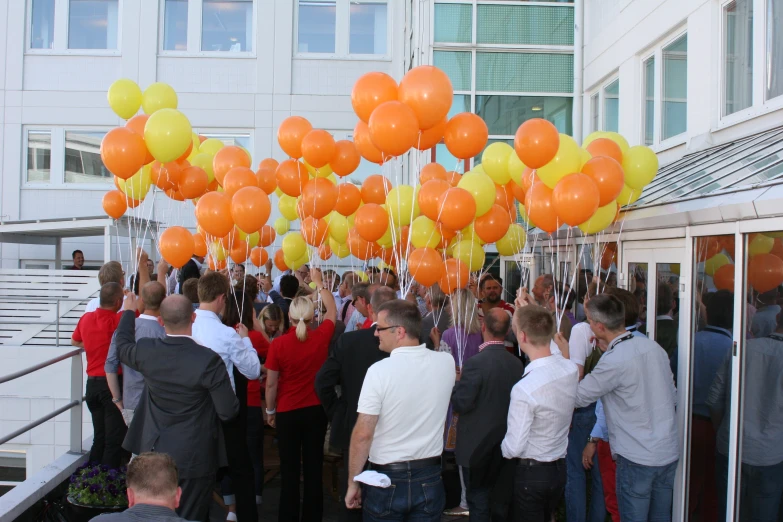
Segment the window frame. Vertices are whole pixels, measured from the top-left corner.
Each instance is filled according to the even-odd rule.
[[[335,0],[335,51],[331,53],[303,52],[298,51],[299,23],[299,0],[294,0],[293,39],[293,59],[300,59],[367,61],[392,61],[392,52],[393,10],[394,0],[358,0],[363,4],[382,4],[387,6],[386,41],[386,54],[350,54],[350,7],[353,0]]]
[[[52,45],[52,49],[37,49],[31,47],[31,38],[33,34],[32,21],[32,6],[33,0],[26,0],[25,11],[26,15],[25,26],[25,55],[39,55],[54,56],[60,55],[73,56],[122,56],[122,34],[124,0],[117,0],[117,49],[72,49],[68,47],[70,0],[54,0],[54,10],[53,17],[54,27]]]
[[[620,80],[619,73],[619,69],[608,76],[594,87],[592,90],[588,91],[589,123],[590,132],[605,131],[605,89],[614,82]],[[592,100],[597,96],[598,104],[598,110],[596,114],[593,113]],[[593,121],[597,121],[597,128],[592,129]],[[620,95],[618,90],[618,113],[619,115],[619,103]],[[620,120],[618,115],[618,125]]]
[[[55,155],[54,151],[55,143],[54,133],[52,129],[34,126],[24,126],[23,130],[22,159],[22,185],[37,188],[44,188],[53,184]],[[32,133],[37,134],[49,134],[50,158],[49,181],[30,181],[28,177],[29,170],[28,155],[30,141],[28,136]]]

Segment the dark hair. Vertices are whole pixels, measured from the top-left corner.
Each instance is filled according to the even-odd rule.
[[[115,306],[117,302],[122,300],[123,296],[123,287],[119,284],[114,282],[110,282],[103,285],[100,290],[99,299],[100,307],[110,307]]]
[[[250,297],[251,301],[255,301],[259,291],[258,286],[258,279],[251,275],[245,275],[244,280],[236,285],[238,290],[244,291]]]
[[[199,278],[189,278],[183,283],[182,290],[182,294],[190,300],[194,304],[199,304],[199,295],[198,290],[199,282]]]
[[[499,308],[488,310],[484,317],[484,324],[487,331],[495,338],[504,338],[508,333],[511,322],[511,319],[506,311]]]
[[[198,292],[199,302],[204,303],[210,303],[215,301],[222,295],[226,295],[230,287],[228,279],[222,274],[218,272],[209,272],[198,279]]]
[[[404,328],[407,337],[419,340],[421,329],[421,315],[416,305],[406,300],[399,299],[395,299],[382,304],[375,313],[386,312],[389,325],[394,325]]]
[[[707,294],[704,298],[704,302],[706,309],[707,325],[723,328],[729,330],[733,329],[734,298],[733,293],[727,290],[719,290],[715,292]]]
[[[222,318],[223,324],[232,328],[241,323],[249,329],[253,330],[253,322],[254,310],[252,301],[246,292],[236,291],[230,291],[227,295],[225,309]]]
[[[160,309],[160,313],[165,327],[178,330],[187,326],[192,322],[193,310],[192,303],[183,295],[179,295],[175,294],[170,296],[163,300]]]
[[[503,284],[502,279],[491,274],[485,274],[481,279],[479,285],[479,289],[482,291],[485,285],[487,281],[494,281],[496,282],[502,287]]]
[[[158,310],[162,302],[166,296],[166,290],[163,285],[156,281],[150,281],[143,286],[141,290],[141,297],[144,303],[145,309],[154,310]]]
[[[673,292],[670,286],[665,283],[658,284],[657,293],[657,306],[656,304],[657,315],[664,315],[669,313],[673,307]]]
[[[290,298],[294,298],[299,288],[299,281],[295,276],[290,274],[286,274],[281,277],[280,284],[280,293],[283,297]]]
[[[84,255],[82,251],[78,249],[72,252],[72,259],[74,259],[75,258],[77,254],[82,254],[82,256]]]
[[[166,453],[152,452],[144,452],[133,458],[128,465],[126,477],[127,486],[144,497],[161,498],[173,497],[177,494],[178,482],[178,470],[174,459]]]
[[[586,307],[592,321],[599,323],[604,324],[607,329],[615,331],[625,327],[625,308],[622,301],[615,296],[605,293],[594,296],[588,300]]]
[[[359,283],[355,283],[351,289],[352,295],[352,299],[355,300],[361,297],[366,300],[369,300],[370,297],[369,292],[370,284],[366,282],[361,282]]]
[[[239,263],[235,263],[233,267],[234,268],[235,268],[239,267],[244,274],[245,271],[245,267],[243,264]]]
[[[518,330],[524,332],[531,344],[538,346],[548,345],[552,339],[555,331],[555,323],[552,314],[547,310],[542,307],[535,305],[528,305],[517,309],[514,315],[514,321]]]
[[[626,327],[633,326],[637,323],[639,314],[639,301],[632,293],[627,290],[615,287],[606,287],[606,294],[614,296],[622,302],[625,310],[625,316],[624,324]]]

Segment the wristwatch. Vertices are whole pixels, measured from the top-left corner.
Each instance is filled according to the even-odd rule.
[[[112,403],[117,404],[121,402],[122,402],[122,397],[118,398],[114,398],[112,399]]]
[[[592,436],[588,436],[587,441],[589,443],[597,443],[600,439],[597,438]]]

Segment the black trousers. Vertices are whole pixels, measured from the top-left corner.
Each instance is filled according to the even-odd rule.
[[[255,494],[258,497],[262,496],[264,483],[264,432],[263,407],[254,407],[248,406],[247,433],[247,444],[254,472]]]
[[[209,511],[212,499],[212,494],[215,483],[215,476],[211,475],[206,477],[190,478],[186,478],[180,479],[179,484],[182,489],[182,495],[180,500],[180,504],[176,511],[179,516],[185,520],[196,522],[207,522]]]
[[[323,448],[327,424],[327,418],[322,406],[318,405],[285,412],[277,412],[276,423],[280,458],[281,488],[278,519],[281,522],[321,522],[323,512]],[[303,507],[300,520],[300,503],[299,488],[300,468],[304,477]]]
[[[112,401],[112,395],[105,378],[98,378],[88,377],[86,385],[86,402],[92,418],[94,437],[88,460],[106,465],[112,468],[119,468],[121,464],[124,453],[121,446],[127,431],[120,409]]]
[[[231,420],[223,423],[223,429],[227,458],[229,467],[228,472],[231,479],[231,487],[236,499],[236,509],[237,519],[241,522],[257,522],[258,516],[255,498],[254,471],[247,443],[247,418],[248,414],[247,401],[247,379],[235,369],[234,375],[237,397],[240,404],[238,416]]]
[[[518,522],[550,522],[563,496],[566,482],[566,464],[565,459],[560,459],[548,466],[518,464],[515,471],[513,521]]]

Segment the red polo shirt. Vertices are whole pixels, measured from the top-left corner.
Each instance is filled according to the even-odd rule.
[[[106,376],[104,367],[112,337],[119,323],[122,314],[100,308],[92,312],[87,312],[80,319],[71,338],[78,342],[83,342],[87,361],[87,367],[86,371],[88,376]],[[117,373],[122,373],[120,367]]]
[[[264,335],[257,331],[252,330],[248,332],[252,345],[258,354],[261,360],[265,359],[268,353],[269,347],[269,343],[264,336]],[[247,392],[248,392],[247,405],[250,407],[261,407],[261,382],[257,379],[248,381]]]
[[[336,325],[331,320],[325,320],[318,328],[308,331],[308,338],[303,343],[297,339],[294,326],[288,332],[272,341],[265,364],[266,369],[279,372],[276,411],[283,412],[322,404],[315,393],[315,378],[318,371],[327,359],[330,342]]]

